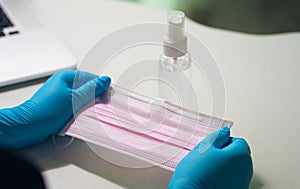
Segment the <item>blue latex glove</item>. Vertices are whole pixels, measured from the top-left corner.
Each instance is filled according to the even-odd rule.
[[[110,78],[105,76],[99,77],[96,75],[85,72],[72,70],[68,71],[59,71],[47,80],[47,82],[34,94],[32,98],[20,105],[12,108],[0,109],[0,146],[7,148],[19,148],[37,144],[48,138],[50,134],[58,133],[68,122],[73,116],[77,112],[96,97],[104,93],[110,85]]]
[[[245,189],[249,188],[249,184],[253,173],[252,161],[251,159],[249,146],[245,140],[241,138],[230,138],[230,131],[228,127],[222,127],[220,130],[209,135],[201,142],[179,163],[169,184],[169,189]]]

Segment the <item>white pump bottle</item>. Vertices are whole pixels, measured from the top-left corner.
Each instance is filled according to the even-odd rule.
[[[180,11],[170,11],[167,15],[167,20],[168,22],[166,34],[164,37],[163,46],[163,53],[160,57],[158,74],[161,81],[159,83],[159,97],[193,110],[198,110],[193,101],[194,97],[192,99],[190,94],[194,94],[192,84],[190,81],[191,67],[191,58],[188,52],[187,47],[187,39],[185,35],[184,27],[185,23],[185,14]]]

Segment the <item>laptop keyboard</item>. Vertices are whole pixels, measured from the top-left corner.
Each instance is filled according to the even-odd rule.
[[[10,19],[8,18],[6,14],[1,7],[0,5],[0,37],[2,37],[10,35],[18,34],[19,32],[16,30],[15,29],[11,30],[9,29],[11,28],[15,27],[14,26]]]

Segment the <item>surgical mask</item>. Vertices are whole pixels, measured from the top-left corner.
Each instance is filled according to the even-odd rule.
[[[195,112],[181,107],[164,100],[148,97],[128,90],[115,85],[111,85],[107,92],[100,97],[96,98],[95,104],[86,108],[77,115],[75,119],[62,133],[81,139],[88,142],[121,152],[139,159],[164,168],[173,171],[181,159],[190,151],[205,137],[212,132],[217,130],[224,125],[229,127],[233,126],[233,122]]]

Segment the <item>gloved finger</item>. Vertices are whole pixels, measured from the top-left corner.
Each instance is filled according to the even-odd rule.
[[[80,87],[87,82],[94,79],[99,77],[100,76],[90,73],[81,71],[77,71],[75,76],[74,79],[72,88],[74,89],[78,89],[76,88]]]
[[[223,148],[224,145],[229,141],[230,137],[230,129],[228,127],[224,126],[220,129],[219,130],[218,135],[216,137],[213,142],[213,145],[217,148]]]
[[[74,78],[76,74],[79,71],[75,70],[61,70],[63,71],[59,71],[54,74],[50,79],[54,79],[55,78],[56,80],[58,77],[60,82],[61,80],[65,82],[68,86],[72,86],[73,84]]]
[[[213,146],[216,148],[221,148],[229,141],[230,137],[230,131],[228,127],[224,126],[217,131],[210,134],[195,147],[198,151],[199,153],[203,153],[207,150],[212,146]]]
[[[103,77],[98,77],[91,80],[87,82],[78,88],[73,90],[73,99],[72,104],[73,102],[73,108],[75,108],[75,112],[76,112],[83,107],[92,100],[96,97],[103,94],[108,88],[110,84],[111,80],[110,78],[106,76],[101,76]]]
[[[227,146],[222,149],[227,150],[232,150],[240,152],[242,152],[246,153],[251,154],[250,148],[248,144],[245,139],[241,138],[232,138],[231,141],[231,143],[227,145]]]
[[[82,71],[74,70],[62,70],[64,71],[59,71],[55,73],[53,77],[56,78],[58,78],[66,83],[70,88],[75,89],[79,87],[85,83],[93,79],[98,77],[97,75]]]

